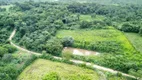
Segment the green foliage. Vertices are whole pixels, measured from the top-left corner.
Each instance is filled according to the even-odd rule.
[[[43,77],[43,79],[41,80],[61,80],[61,79],[57,73],[55,72],[51,72],[47,74]]]
[[[16,52],[14,51],[18,50],[14,47],[8,44],[0,44],[1,48],[0,46],[0,56],[1,58],[4,54]]]
[[[17,29],[17,33],[14,39],[14,41],[19,43],[19,45],[28,49],[39,52],[44,51],[53,55],[60,55],[61,52],[63,47],[60,40],[56,39],[51,39],[56,35],[56,33],[58,38],[63,38],[67,36],[71,36],[74,40],[73,47],[83,48],[93,50],[99,50],[97,51],[112,53],[109,56],[94,60],[92,57],[90,61],[95,62],[100,65],[102,65],[108,67],[125,72],[129,72],[127,71],[132,68],[132,69],[139,70],[141,62],[141,54],[135,53],[136,51],[124,35],[119,31],[110,26],[114,25],[112,26],[116,27],[121,25],[122,23],[121,31],[141,33],[141,29],[139,30],[140,27],[142,23],[141,24],[142,14],[141,15],[142,11],[141,12],[142,6],[140,5],[131,5],[129,4],[125,5],[120,3],[123,2],[127,2],[125,3],[131,2],[132,4],[132,0],[127,1],[121,0],[114,0],[104,1],[105,4],[108,2],[112,2],[114,4],[108,5],[100,4],[92,3],[94,0],[88,1],[86,1],[91,3],[89,3],[85,3],[79,0],[75,0],[82,2],[80,3],[74,3],[68,2],[71,0],[67,0],[68,4],[41,2],[35,2],[31,1],[23,3],[14,3],[12,8],[7,9],[9,5],[3,6],[0,6],[1,12],[0,13],[0,44],[5,44],[12,30],[15,28]],[[5,45],[7,46],[1,46],[0,49],[0,54],[1,58],[5,53],[11,53],[15,51],[16,49],[10,46]],[[72,41],[71,41],[67,39],[65,42],[64,46],[69,43],[72,44]],[[20,59],[12,61],[14,63],[19,63],[23,60]],[[7,78],[2,77],[7,80],[11,78],[11,76],[7,75]],[[6,7],[6,12],[1,9],[2,7]],[[7,4],[9,3],[0,2],[0,5]],[[10,57],[8,56],[4,56],[2,59]],[[2,73],[2,75],[9,74],[7,73]],[[96,0],[94,1],[99,2],[101,1]],[[44,57],[49,57],[50,59],[49,55]],[[137,1],[140,3],[142,2]],[[65,29],[67,30],[62,30]]]
[[[62,39],[62,43],[64,47],[69,47],[73,46],[74,40],[72,37],[65,37]]]
[[[9,80],[16,79],[17,75],[18,75],[18,71],[16,67],[16,65],[10,64],[4,67],[0,68],[0,79],[5,80]]]
[[[124,31],[125,32],[134,32],[138,33],[140,28],[139,26],[133,25],[129,23],[124,23],[121,28],[120,30]]]
[[[0,56],[1,58],[4,54],[8,53],[8,49],[1,47],[0,48]]]
[[[2,46],[7,49],[8,49],[9,54],[10,53],[15,53],[13,52],[17,51],[17,47],[16,49],[14,46],[7,44]]]
[[[132,69],[136,70],[136,71],[141,69],[141,62],[138,61],[141,61],[140,56],[141,58],[142,54],[136,53],[132,53],[135,54],[136,55],[130,55],[131,53],[123,53],[123,55],[118,54],[120,55],[112,54],[114,55],[110,54],[104,54],[100,56],[87,56],[89,57],[85,56],[86,57],[80,56],[74,56],[75,59],[77,59],[85,61],[94,63],[102,66],[107,66],[105,67],[111,68],[115,70],[121,71],[126,73],[130,72],[128,71]],[[138,60],[137,64],[135,64],[136,60]]]
[[[4,54],[3,58],[2,56],[2,61],[7,62],[11,62],[13,58],[12,54]]]
[[[0,28],[1,29],[0,32],[1,36],[0,34],[0,44],[1,44],[5,43],[8,38],[9,34],[9,31],[8,33],[6,29],[2,29]],[[1,21],[0,23],[1,25]]]
[[[44,50],[45,51],[42,51],[43,56],[44,55],[48,53]]]
[[[142,28],[140,28],[139,33],[142,37]]]
[[[63,51],[62,53],[62,57],[67,60],[70,60],[72,58],[73,54],[71,52],[67,51]]]
[[[126,51],[130,52],[134,50],[133,46],[132,46],[124,35],[120,32],[114,29],[99,29],[95,30],[62,30],[56,33],[58,34],[56,36],[59,38],[63,38],[67,36],[72,36],[74,38],[74,42],[73,47],[82,48],[83,48],[96,51],[96,50],[98,51],[111,53],[115,53],[128,52]]]
[[[138,77],[141,79],[142,79],[142,75],[141,77],[142,73],[142,70],[137,70],[131,69],[130,68],[129,73]]]
[[[91,23],[87,21],[82,21],[80,24],[80,28],[90,28],[91,27]]]
[[[62,51],[63,47],[61,44],[61,43],[58,39],[54,38],[52,39],[51,39],[48,41],[47,42],[45,46],[44,47],[47,53],[49,53],[53,55],[57,55],[56,56],[58,55],[59,56]]]
[[[5,55],[1,58],[3,59],[0,59],[0,80],[16,80],[18,76],[24,68],[31,64],[35,59],[35,58],[28,55],[27,56],[20,54],[22,55],[16,54],[3,54]]]

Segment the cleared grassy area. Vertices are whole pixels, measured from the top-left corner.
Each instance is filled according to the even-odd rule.
[[[36,60],[32,65],[31,65],[24,70],[18,78],[18,80],[41,80],[43,76],[51,72],[56,72],[62,79],[63,80],[75,80],[80,78],[80,76],[86,76],[90,78],[90,80],[99,80],[99,76],[98,75],[95,71],[79,67],[73,65],[63,64],[65,63],[54,62],[47,60],[41,59]]]
[[[134,33],[125,33],[126,36],[130,41],[136,49],[142,53],[142,36],[138,35],[140,34]]]
[[[45,75],[53,72],[58,74],[58,75],[61,79],[62,80],[105,80],[103,79],[112,80],[127,80],[127,79],[123,77],[119,77],[115,75],[108,73],[111,75],[107,76],[106,73],[107,72],[96,71],[84,68],[83,68],[76,66],[63,63],[55,62],[47,60],[41,59],[36,60],[32,65],[31,65],[24,70],[17,79],[18,80],[42,80],[42,79]]]
[[[0,6],[0,8],[5,8],[7,12],[8,10],[9,12],[9,8],[14,6],[12,5],[3,5],[5,6]]]
[[[85,45],[90,45],[88,44],[98,42],[102,41],[105,41],[110,42],[108,44],[112,42],[118,42],[115,44],[119,44],[122,48],[123,46],[123,50],[127,51],[131,51],[135,50],[131,44],[131,42],[130,44],[127,38],[126,38],[124,34],[117,30],[112,28],[113,29],[104,29],[88,30],[62,30],[58,31],[56,36],[59,38],[63,38],[69,36],[73,37],[75,41],[75,43],[73,44],[78,45],[84,45],[84,41],[85,43]]]
[[[80,15],[80,20],[83,21],[90,21],[88,22],[95,20],[99,20],[100,21],[105,19],[105,17],[101,15],[96,15],[96,17],[92,18],[91,15]]]

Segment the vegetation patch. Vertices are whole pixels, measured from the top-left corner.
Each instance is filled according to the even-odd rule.
[[[74,44],[73,46],[75,47],[88,49],[92,50],[96,50],[102,52],[107,52],[109,53],[114,52],[112,53],[120,52],[130,52],[134,51],[134,50],[133,46],[132,46],[124,35],[119,31],[115,29],[102,29],[88,30],[84,30],[80,29],[82,30],[62,30],[58,31],[56,36],[59,38],[63,38],[69,36],[71,36],[74,40]]]
[[[98,75],[95,71],[83,68],[82,68],[75,66],[62,63],[49,61],[50,60],[37,59],[39,60],[37,60],[31,65],[24,70],[19,77],[18,80],[39,80],[43,78],[43,79],[44,80],[46,80],[50,77],[57,78],[59,78],[60,76],[61,80],[78,80],[76,79],[83,80],[99,80],[99,76]],[[48,76],[48,75],[52,75],[53,76]],[[46,76],[46,79],[44,79],[45,78]],[[57,80],[59,79],[54,79]]]
[[[138,51],[142,53],[142,37],[139,35],[135,33],[125,33],[126,36],[133,45]]]
[[[90,22],[95,20],[102,21],[106,18],[105,17],[101,15],[91,14],[93,15],[80,15],[80,20],[83,21],[89,21]]]

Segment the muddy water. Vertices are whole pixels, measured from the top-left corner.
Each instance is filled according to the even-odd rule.
[[[70,52],[74,55],[86,56],[93,55],[99,55],[100,53],[99,52],[91,51],[83,49],[73,48],[69,47],[65,47],[63,50],[63,52]]]

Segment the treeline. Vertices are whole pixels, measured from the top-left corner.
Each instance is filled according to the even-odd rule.
[[[31,1],[29,2],[21,3],[17,3],[13,4],[16,6],[10,8],[11,12],[10,14],[6,14],[2,12],[1,11],[0,20],[0,25],[8,29],[6,30],[11,30],[15,28],[17,29],[17,33],[15,38],[13,39],[17,42],[19,42],[19,46],[20,45],[28,49],[39,52],[45,50],[48,52],[52,52],[48,49],[46,49],[47,47],[46,43],[51,40],[52,40],[58,30],[63,29],[71,29],[69,30],[78,29],[103,29],[108,27],[106,26],[114,26],[114,27],[123,31],[129,32],[133,32],[137,33],[142,34],[141,23],[142,13],[141,15],[142,9],[141,11],[142,6],[138,5],[126,5],[122,6],[122,5],[117,6],[113,5],[104,5],[92,3],[82,3],[84,4],[78,3],[71,4],[61,3],[57,3],[39,2],[41,3]],[[92,18],[96,17],[96,15],[102,15],[106,17],[104,20],[100,21],[101,20],[96,20],[90,21],[80,20],[80,15],[91,15]],[[59,41],[58,40],[60,46],[62,45],[61,43],[63,42]],[[5,35],[1,35],[2,37]]]
[[[111,5],[107,5],[93,4],[95,3],[89,4],[86,3],[82,4],[77,3],[75,4],[69,4],[71,5],[67,6],[68,10],[74,13],[87,14],[91,14],[96,13],[98,15],[103,15],[107,17],[108,18],[104,21],[108,22],[106,23],[117,28],[121,30],[126,32],[130,32],[141,33],[141,27],[142,21],[141,23],[142,13],[141,15],[142,10],[141,8],[142,6],[140,5],[123,5],[123,6],[121,5],[117,6]]]
[[[106,0],[108,1],[104,0],[60,0],[57,2],[70,3],[74,2],[85,3],[95,3],[108,5],[113,4],[141,4],[142,2],[141,0]],[[21,0],[23,1],[15,0],[0,0],[0,2],[10,3],[17,2],[21,2],[19,3],[23,2],[28,1],[43,2],[47,1],[51,2],[58,1],[56,0]]]

